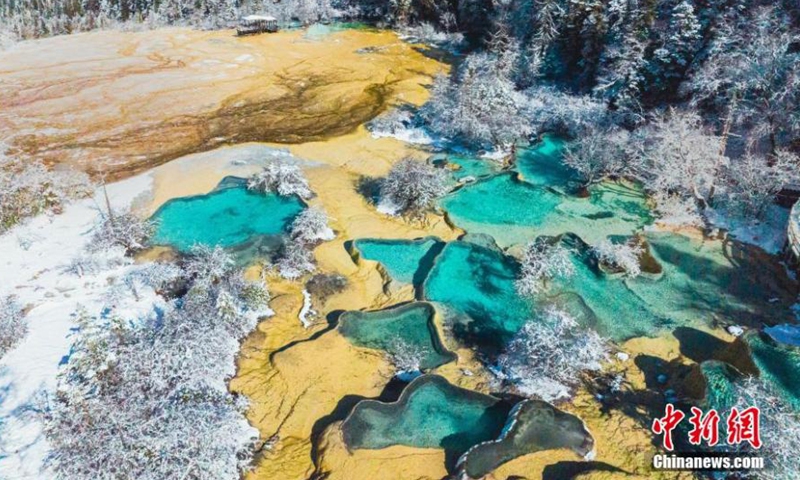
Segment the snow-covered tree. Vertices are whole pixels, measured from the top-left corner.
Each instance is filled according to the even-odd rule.
[[[610,0],[607,7],[608,32],[604,50],[601,55],[596,82],[593,88],[593,95],[607,99],[611,107],[620,107],[637,110],[645,79],[643,74],[647,63],[645,56],[647,45],[645,37],[645,16],[638,3],[627,0]]]
[[[787,480],[800,478],[800,465],[797,461],[797,453],[800,449],[800,414],[788,404],[766,379],[749,376],[734,381],[732,392],[734,400],[732,407],[736,407],[739,412],[754,406],[760,409],[760,434],[762,445],[760,449],[753,449],[748,442],[738,445],[737,454],[750,454],[765,458],[767,468],[747,472],[748,477],[763,480]],[[720,449],[729,450],[730,446],[725,445]]]
[[[303,173],[299,166],[283,161],[276,161],[268,164],[259,172],[251,176],[248,180],[247,185],[249,189],[265,192],[273,192],[283,196],[296,195],[304,199],[312,198],[313,194]]]
[[[334,232],[328,225],[328,217],[323,209],[316,207],[310,207],[299,214],[292,223],[289,235],[291,241],[298,242],[305,245],[311,245],[321,241],[325,241],[332,240],[335,236]]]
[[[522,295],[532,295],[538,293],[544,289],[547,281],[560,277],[565,278],[574,275],[575,269],[570,251],[559,242],[552,242],[542,238],[538,238],[526,246],[522,256],[519,276],[516,281],[516,288]]]
[[[750,153],[732,161],[725,172],[726,183],[725,192],[725,203],[731,213],[739,214],[747,218],[761,219],[772,202],[780,191],[791,184],[800,183],[800,157],[786,150],[779,150],[775,155],[768,158]]]
[[[46,212],[60,212],[69,201],[90,196],[94,190],[88,176],[70,169],[57,169],[49,170],[39,162],[9,157],[4,154],[5,148],[0,143],[0,234],[24,219]]]
[[[562,27],[565,11],[559,0],[540,0],[533,3],[530,9],[533,13],[533,26],[531,38],[522,49],[521,56],[521,63],[515,77],[518,83],[526,87],[534,84],[546,71],[546,59],[547,53],[551,46],[558,38]],[[524,21],[522,29],[526,30],[530,28],[530,20],[524,16],[519,16],[517,21]],[[526,8],[519,5],[519,9]]]
[[[195,279],[200,282],[216,283],[230,275],[235,268],[235,261],[232,255],[225,250],[220,246],[211,247],[201,244],[192,247],[189,255],[184,262],[183,267],[186,276]]]
[[[22,309],[13,297],[9,296],[0,299],[0,359],[23,338],[27,332],[27,325],[24,319],[24,314]]]
[[[640,165],[639,174],[649,191],[662,193],[675,193],[695,199],[702,208],[707,207],[713,195],[716,183],[723,167],[727,165],[729,159],[720,153],[720,137],[711,133],[703,127],[701,118],[696,112],[671,110],[666,114],[657,116],[651,124],[638,130],[633,156],[634,160]]]
[[[693,3],[688,0],[683,0],[675,5],[672,10],[667,31],[665,32],[662,45],[653,52],[650,68],[652,74],[655,78],[654,82],[655,86],[664,89],[675,86],[676,82],[682,80],[687,70],[699,48],[699,41],[702,35],[702,27],[697,17]]]
[[[644,252],[643,248],[636,239],[623,243],[612,243],[609,239],[605,239],[592,247],[592,252],[600,263],[621,271],[628,277],[638,277],[641,273],[640,257]]]
[[[486,53],[471,54],[453,79],[441,76],[435,80],[430,101],[419,112],[428,123],[432,131],[446,138],[456,139],[475,145],[489,148],[509,145],[518,140],[527,138],[532,131],[525,109],[525,97],[518,92],[508,75],[502,73],[511,67],[512,61],[503,62],[504,55]]]
[[[566,148],[563,161],[580,175],[585,185],[589,185],[603,180],[608,177],[620,177],[633,172],[630,170],[627,157],[627,150],[629,138],[628,132],[620,129],[608,130],[589,129],[587,133],[570,143]]]
[[[610,128],[613,124],[613,120],[607,109],[606,105],[588,96],[571,95],[546,86],[535,86],[524,91],[527,101],[527,111],[536,132],[554,132],[575,138],[582,137],[589,129]]]
[[[156,223],[152,220],[142,218],[130,211],[112,211],[101,211],[100,220],[96,226],[89,248],[92,251],[106,250],[113,247],[122,247],[130,254],[146,248],[147,240],[155,233]]]
[[[770,152],[774,153],[800,132],[800,51],[796,47],[800,35],[784,11],[776,6],[736,10],[724,17],[717,27],[715,37],[706,60],[692,78],[689,85],[694,92],[696,101],[708,103],[718,108],[723,118],[722,135],[726,141],[733,125],[738,125],[751,134],[748,143],[752,145],[765,139]]]
[[[411,158],[405,158],[393,165],[389,173],[383,181],[380,187],[380,203],[385,210],[411,216],[420,216],[433,207],[435,200],[448,192],[448,180],[446,172],[422,161],[418,161]]]
[[[51,448],[51,463],[58,479],[94,479],[100,472],[109,478],[166,479],[239,479],[243,469],[248,467],[257,435],[244,418],[245,400],[228,392],[226,382],[235,372],[235,358],[241,339],[254,328],[259,317],[268,313],[266,288],[262,283],[245,281],[241,272],[227,267],[227,262],[216,262],[224,264],[222,268],[195,269],[180,276],[190,279],[184,296],[149,314],[130,318],[129,309],[109,307],[96,317],[83,309],[76,317],[78,328],[71,355],[59,375],[57,390],[45,411],[45,433]]]
[[[695,200],[678,194],[667,192],[655,192],[650,196],[654,203],[654,208],[661,221],[665,223],[679,225],[692,226],[700,228],[704,225],[703,213],[698,206]]]
[[[278,274],[282,277],[291,280],[297,279],[308,273],[314,272],[316,269],[313,253],[305,246],[294,242],[288,242],[283,248],[275,264]]]
[[[580,326],[575,319],[565,312],[554,308],[549,308],[542,313],[540,317],[531,320],[523,326],[506,347],[504,353],[498,358],[497,365],[501,376],[514,385],[518,390],[527,395],[539,397],[544,400],[551,401],[570,397],[572,389],[580,383],[582,372],[600,370],[602,362],[608,357],[608,348],[605,341],[592,329]]]

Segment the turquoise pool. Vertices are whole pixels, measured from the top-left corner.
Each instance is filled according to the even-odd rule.
[[[241,185],[214,190],[208,194],[174,199],[167,202],[152,216],[158,223],[152,243],[159,245],[169,245],[180,251],[187,251],[196,243],[210,246],[219,245],[226,248],[239,246],[258,237],[279,236],[286,232],[292,221],[305,207],[302,201],[295,196],[287,197],[250,191]]]

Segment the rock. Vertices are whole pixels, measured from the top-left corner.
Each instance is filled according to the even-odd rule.
[[[731,325],[726,328],[727,332],[730,334],[735,337],[739,337],[740,336],[744,333],[744,329],[742,327],[735,325]]]
[[[616,357],[619,361],[623,362],[627,361],[630,357],[627,353],[623,352],[618,352],[616,353]]]
[[[460,184],[470,184],[475,182],[476,178],[473,176],[466,176],[458,180],[459,185]]]
[[[667,382],[668,378],[666,374],[659,374],[657,377],[657,382],[661,384],[665,384]]]

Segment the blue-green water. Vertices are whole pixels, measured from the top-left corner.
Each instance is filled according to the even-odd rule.
[[[546,187],[518,180],[512,172],[493,176],[460,189],[442,199],[441,204],[455,224],[471,233],[483,233],[493,236],[501,247],[528,242],[541,235],[557,235],[569,232],[576,234],[589,243],[596,243],[611,235],[630,235],[652,221],[643,192],[637,186],[611,182],[591,187],[589,198],[580,198],[556,192]]]
[[[575,179],[575,172],[562,163],[562,153],[566,143],[563,139],[550,135],[544,135],[541,140],[530,148],[518,150],[517,159],[517,169],[520,173],[523,180],[534,185],[550,186],[560,188],[566,187],[569,181]]]
[[[753,360],[761,372],[761,376],[770,382],[778,391],[781,395],[796,411],[800,412],[800,349],[787,345],[780,344],[769,339],[765,339],[759,335],[752,335],[748,334],[745,338],[752,352]]]
[[[460,462],[460,467],[471,478],[482,478],[504,463],[520,456],[543,450],[569,448],[582,458],[593,449],[594,441],[578,417],[561,411],[546,402],[533,400],[526,400],[517,405],[514,409],[501,439],[479,445],[469,451]]]
[[[758,368],[760,378],[766,380],[778,396],[795,412],[800,412],[800,386],[797,380],[800,376],[800,349],[793,347],[776,343],[769,339],[765,339],[757,331],[749,331],[741,338],[749,347],[753,361]],[[726,363],[717,361],[709,361],[701,363],[701,370],[706,381],[706,405],[721,411],[727,412],[737,401],[737,395],[733,383],[741,379],[741,374]]]
[[[435,309],[428,303],[413,303],[396,308],[370,312],[351,311],[342,315],[338,331],[355,345],[382,350],[392,354],[398,353],[398,348],[409,348],[418,353],[420,357],[420,369],[425,370],[431,369],[456,359],[455,354],[446,350],[443,346],[434,322]]]
[[[650,309],[683,324],[702,322],[710,326],[719,321],[724,321],[755,325],[788,322],[792,321],[790,307],[795,300],[785,270],[772,258],[765,255],[756,255],[753,250],[733,243],[714,241],[705,241],[671,233],[648,233],[647,238],[653,255],[663,268],[663,274],[657,281],[641,278],[626,282],[631,291],[649,305]]]
[[[422,448],[444,448],[453,461],[472,445],[499,437],[511,407],[496,398],[450,385],[444,378],[434,375],[423,375],[408,385],[397,402],[390,404],[373,401],[363,401],[357,405],[342,425],[343,434],[346,445],[353,449],[379,449],[395,445],[403,445]]]
[[[450,164],[458,165],[458,168],[450,170],[452,178],[457,181],[467,177],[472,177],[476,179],[500,172],[500,163],[490,159],[481,158],[474,156],[470,156],[463,154],[451,154],[447,155],[436,155],[433,160],[434,165],[445,160]]]
[[[160,245],[169,245],[181,251],[187,251],[196,243],[210,246],[235,247],[258,237],[279,235],[285,232],[293,220],[304,208],[302,201],[293,196],[288,197],[249,191],[242,186],[217,189],[209,194],[174,199],[164,204],[155,214],[153,218],[159,222],[152,243]]]
[[[744,255],[740,258],[730,250],[734,245],[716,241],[702,241],[680,235],[667,233],[648,233],[645,237],[649,243],[652,255],[662,268],[662,274],[656,278],[645,276],[630,279],[609,276],[601,271],[586,250],[586,246],[576,242],[573,258],[576,273],[572,278],[554,280],[543,297],[578,311],[581,303],[593,313],[594,326],[600,334],[617,341],[623,341],[636,336],[653,336],[674,327],[704,325],[712,327],[718,322],[733,321],[742,324],[778,323],[791,321],[790,306],[794,300],[791,290],[782,287],[789,280],[778,264],[763,263]],[[777,281],[783,276],[784,282]]]
[[[438,239],[430,236],[425,238],[411,241],[401,240],[369,239],[359,239],[354,241],[353,245],[363,258],[380,262],[393,279],[400,282],[416,285],[421,285],[432,264],[434,258],[445,244]]]
[[[438,258],[424,285],[424,295],[426,299],[444,305],[447,324],[452,326],[454,335],[460,340],[472,344],[496,347],[506,341],[532,317],[534,303],[517,295],[514,284],[518,271],[518,266],[514,260],[494,250],[463,241],[449,242]]]
[[[622,341],[633,337],[653,335],[662,329],[671,325],[669,318],[662,312],[654,311],[628,287],[629,281],[611,277],[602,272],[591,259],[587,252],[575,252],[572,258],[575,269],[575,275],[566,279],[559,278],[552,281],[547,292],[543,295],[558,306],[574,314],[579,313],[584,306],[591,314],[583,316],[589,324],[584,326],[595,328],[599,334],[617,341]],[[652,282],[649,278],[634,279],[634,282]]]

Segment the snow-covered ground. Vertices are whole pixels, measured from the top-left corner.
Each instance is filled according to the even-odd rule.
[[[721,211],[711,211],[708,216],[714,225],[728,230],[730,235],[742,242],[755,245],[772,254],[779,254],[786,242],[790,211],[789,209],[775,205],[771,205],[766,212],[764,220],[757,220],[747,221],[727,215]]]
[[[68,205],[61,215],[42,215],[0,236],[0,297],[15,295],[19,303],[28,309],[26,319],[29,329],[27,336],[0,361],[0,479],[9,480],[53,478],[43,467],[48,445],[42,435],[42,426],[37,413],[37,405],[43,393],[54,390],[59,365],[70,352],[71,343],[70,332],[74,327],[73,314],[80,305],[90,312],[99,310],[109,289],[109,280],[137,267],[120,252],[110,252],[105,257],[104,267],[97,273],[81,277],[67,270],[71,261],[83,253],[105,200],[99,189],[95,197]],[[151,175],[142,175],[108,186],[109,199],[115,210],[132,204],[137,196],[148,193],[152,187]],[[154,296],[129,306],[143,313],[153,308]]]

